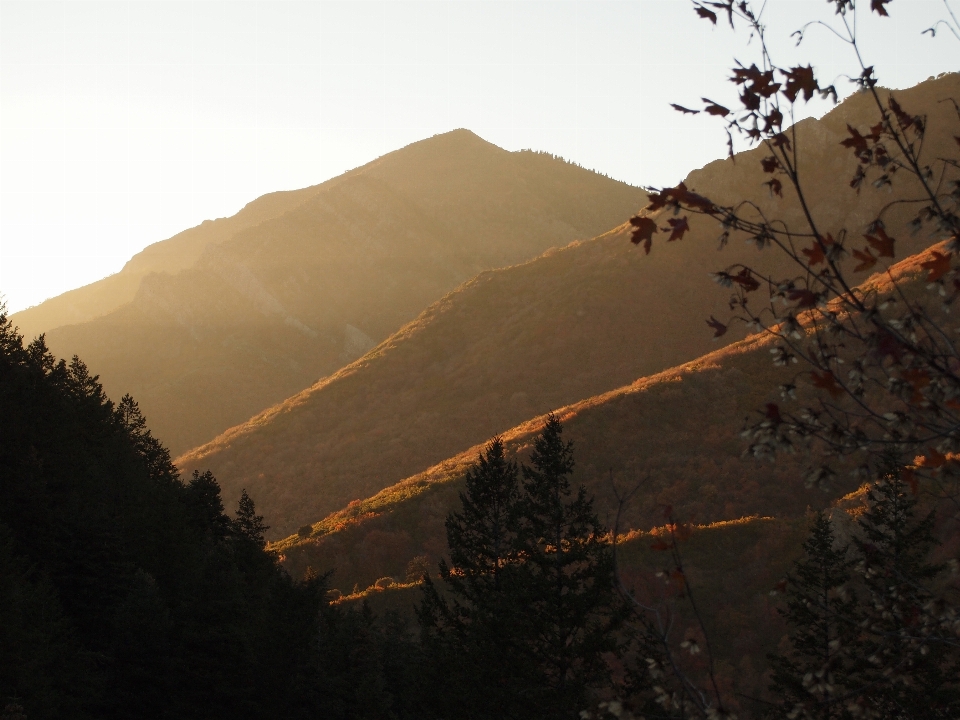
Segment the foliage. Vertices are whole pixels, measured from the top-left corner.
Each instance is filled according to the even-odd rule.
[[[364,665],[365,671],[343,666],[338,649],[315,643],[321,627],[333,627],[357,646],[359,633],[368,638],[354,652],[381,655],[404,643],[396,632],[376,623],[363,625],[354,612],[331,607],[325,600],[326,578],[317,577],[296,583],[263,548],[263,522],[250,498],[245,496],[234,520],[225,515],[216,478],[199,471],[183,484],[164,447],[153,438],[135,402],[128,396],[115,406],[80,360],[58,361],[46,350],[42,336],[26,347],[0,307],[0,591],[0,703],[30,718],[316,717],[356,717],[366,699],[343,674],[385,687],[385,705],[369,717],[396,717],[406,681],[391,663]]]
[[[733,111],[705,98],[705,113],[724,119],[732,157],[734,133],[766,149],[761,165],[771,197],[790,197],[801,212],[792,218],[746,199],[720,203],[681,184],[654,192],[645,211],[633,219],[634,239],[649,254],[656,232],[669,232],[668,242],[682,240],[696,214],[719,221],[719,247],[740,236],[761,250],[772,248],[794,265],[790,274],[776,274],[751,263],[737,263],[712,274],[717,283],[731,289],[732,320],[774,339],[773,364],[787,368],[802,361],[805,366],[779,387],[784,404],[770,402],[743,433],[755,458],[802,451],[820,456],[806,474],[807,486],[827,487],[843,464],[855,466],[854,476],[862,480],[883,475],[867,494],[868,507],[859,522],[863,538],[855,539],[867,599],[859,604],[849,588],[846,552],[834,550],[832,535],[822,516],[816,524],[786,614],[794,626],[792,655],[775,660],[775,689],[781,694],[785,717],[920,717],[927,713],[953,713],[956,638],[949,638],[955,612],[939,603],[923,584],[937,573],[925,563],[933,542],[932,519],[913,526],[905,484],[927,488],[937,500],[956,501],[960,494],[952,458],[958,433],[955,397],[960,396],[960,355],[946,316],[960,289],[952,259],[960,248],[960,175],[955,150],[943,155],[924,154],[928,117],[905,110],[893,92],[882,93],[858,46],[856,1],[835,0],[835,23],[810,22],[796,33],[799,43],[812,27],[825,27],[851,48],[858,69],[852,80],[873,103],[876,122],[866,132],[849,124],[841,145],[851,151],[855,170],[848,186],[857,194],[898,186],[898,196],[883,205],[864,227],[833,227],[814,202],[811,176],[804,174],[797,124],[789,125],[797,105],[815,96],[838,98],[835,87],[820,83],[812,66],[778,67],[761,16],[749,1],[694,2],[697,15],[716,26],[720,10],[733,28],[742,21],[759,44],[759,65],[737,63],[730,80],[738,89],[741,107]],[[650,672],[670,675],[677,691],[664,691],[658,699],[664,709],[710,717],[730,715],[730,704],[716,684],[710,648],[708,684],[703,691],[677,663],[655,610],[634,602],[668,662]],[[891,292],[878,292],[879,283],[859,285],[851,278],[897,256],[895,236],[905,230],[945,241],[928,252],[921,265],[934,295],[910,292],[887,271]],[[676,540],[682,525],[674,524],[669,548],[680,585],[695,606]],[[720,338],[731,326],[711,316],[707,323]],[[870,10],[887,17],[887,1],[871,3]],[[954,99],[942,98],[957,110],[950,123],[955,133],[960,107]],[[896,227],[904,210],[913,213],[905,227]],[[853,246],[859,236],[867,242],[861,249]],[[766,290],[764,301],[754,300],[761,288]],[[916,454],[915,466],[900,470]],[[683,113],[700,112],[675,105]]]
[[[572,498],[568,476],[573,467],[572,445],[561,440],[562,425],[551,415],[536,442],[531,467],[523,466],[524,483],[520,483],[517,463],[505,459],[502,440],[495,438],[466,475],[466,491],[461,494],[462,511],[449,514],[446,525],[452,565],[440,564],[441,589],[427,576],[424,581],[422,602],[418,611],[426,656],[434,678],[443,677],[448,690],[439,697],[439,713],[482,718],[574,717],[591,685],[605,678],[608,669],[603,654],[617,651],[616,634],[620,617],[613,590],[611,561],[603,530],[582,487]]]
[[[791,652],[772,658],[773,671],[771,693],[778,701],[783,716],[820,718],[824,720],[848,717],[842,700],[845,690],[853,685],[849,666],[844,662],[845,654],[860,634],[855,617],[856,598],[849,586],[854,560],[850,559],[847,546],[840,546],[826,514],[817,513],[804,547],[805,558],[795,564],[794,571],[784,582],[787,592],[786,607],[780,611],[791,627]]]

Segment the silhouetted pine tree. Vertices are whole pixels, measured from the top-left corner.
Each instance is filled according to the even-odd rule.
[[[946,607],[933,591],[932,585],[944,569],[943,565],[929,563],[929,555],[937,542],[933,534],[934,516],[916,517],[918,499],[899,466],[888,461],[886,472],[867,490],[866,509],[857,519],[857,535],[853,538],[859,560],[856,569],[865,590],[863,601],[857,607],[861,637],[850,653],[854,663],[852,683],[863,690],[850,705],[860,716],[902,719],[925,718],[955,718],[960,716],[960,656],[958,652],[956,611]]]
[[[787,583],[787,603],[781,614],[791,627],[789,639],[792,649],[787,655],[770,656],[773,670],[771,692],[779,702],[779,709],[771,715],[779,717],[831,720],[850,717],[845,706],[845,692],[849,690],[850,650],[859,634],[856,611],[856,598],[850,587],[851,571],[856,561],[851,558],[848,546],[838,546],[829,518],[821,512],[816,515],[810,535],[804,544],[805,557],[796,563]]]
[[[588,690],[592,685],[606,683],[609,674],[603,655],[617,650],[617,631],[625,618],[625,611],[615,591],[612,555],[606,539],[607,531],[601,524],[582,485],[574,494],[569,478],[574,466],[572,443],[562,440],[562,424],[556,416],[550,414],[542,433],[535,441],[530,467],[523,466],[524,497],[521,503],[520,546],[524,557],[522,586],[524,598],[525,653],[539,673],[538,686],[532,688],[539,717],[573,717],[588,704]]]
[[[236,532],[242,537],[249,539],[262,549],[266,544],[264,534],[270,528],[265,524],[263,516],[256,514],[255,504],[244,489],[239,500],[235,519],[233,523]]]
[[[460,496],[462,511],[449,514],[446,525],[451,565],[441,560],[440,575],[446,591],[442,594],[427,575],[424,580],[423,598],[418,611],[425,651],[438,702],[437,712],[453,712],[466,718],[521,718],[525,713],[526,691],[532,681],[519,644],[527,638],[520,622],[522,597],[518,561],[518,506],[521,497],[517,463],[505,459],[501,438],[493,439],[466,474],[466,489]]]

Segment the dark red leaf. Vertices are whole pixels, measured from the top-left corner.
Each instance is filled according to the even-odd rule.
[[[791,102],[794,102],[800,93],[802,93],[805,101],[809,101],[813,95],[819,88],[818,82],[815,77],[811,66],[804,67],[798,66],[783,73],[788,78],[783,92]]]
[[[771,194],[775,194],[778,196],[782,197],[782,184],[778,179],[774,178],[769,181],[763,184],[770,187]]]
[[[953,256],[949,253],[945,255],[932,249],[930,252],[932,259],[926,262],[921,263],[921,267],[930,271],[928,278],[928,282],[934,282],[951,270],[950,258]]]
[[[727,326],[717,320],[711,315],[710,319],[706,321],[709,327],[714,330],[714,339],[719,338],[727,332]]]
[[[751,271],[747,268],[743,268],[738,274],[730,277],[732,281],[737,283],[748,293],[757,290],[760,286],[759,282],[753,277]]]
[[[686,114],[699,114],[700,110],[693,110],[677,104],[671,103],[671,107],[680,112]]]
[[[841,141],[841,145],[853,149],[856,155],[860,156],[869,152],[867,141],[858,131],[848,124],[847,127],[851,137],[848,138]]]
[[[765,414],[766,418],[777,424],[781,423],[782,421],[778,405],[774,403],[766,403],[766,412]]]
[[[690,228],[688,223],[688,219],[685,215],[683,218],[671,218],[667,220],[669,228],[662,228],[666,233],[667,229],[672,230],[667,242],[672,242],[677,240],[681,240],[683,236]]]
[[[715,26],[717,22],[717,15],[713,12],[707,9],[702,6],[695,6],[695,10],[698,16],[710,20]]]
[[[765,173],[773,173],[781,167],[779,160],[774,156],[769,156],[762,159],[761,162],[762,168]]]
[[[862,272],[870,269],[877,264],[877,258],[873,255],[869,249],[865,247],[863,251],[860,251],[855,249],[851,252],[854,258],[861,262],[854,268],[854,272]]]
[[[810,249],[804,248],[801,252],[807,256],[809,265],[813,267],[825,261],[825,255],[819,242],[814,242],[814,245]]]
[[[818,372],[820,371],[812,371],[812,375],[813,385],[818,388],[825,390],[835,399],[843,395],[844,391],[842,387],[838,384],[834,375],[828,371]]]
[[[708,114],[723,117],[730,113],[729,109],[718,104],[713,101],[706,98],[702,98],[702,102],[706,103],[705,112]]]
[[[888,16],[888,14],[884,6],[884,5],[889,4],[893,0],[871,0],[871,9],[877,13],[882,16]]]
[[[797,302],[797,308],[808,308],[816,306],[819,299],[819,295],[807,289],[796,289],[789,292],[789,300]]]
[[[895,258],[894,246],[895,239],[889,237],[886,233],[883,227],[877,227],[875,235],[864,235],[870,244],[877,252],[879,257],[886,257]]]
[[[631,240],[635,245],[643,242],[643,246],[646,254],[649,254],[652,244],[652,236],[658,229],[655,221],[647,217],[641,216],[632,217],[630,222],[634,227],[632,234]]]

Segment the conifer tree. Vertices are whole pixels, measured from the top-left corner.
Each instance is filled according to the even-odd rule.
[[[930,552],[937,543],[933,533],[934,518],[932,513],[917,519],[918,499],[902,469],[887,459],[884,474],[867,490],[867,508],[857,519],[858,536],[853,539],[859,559],[856,569],[865,590],[865,601],[857,605],[861,637],[851,655],[855,662],[853,681],[863,690],[848,706],[860,716],[883,718],[955,718],[960,716],[960,656],[958,652],[957,631],[960,627],[955,610],[948,608],[934,592],[933,585],[945,566],[929,562]]]
[[[241,495],[233,524],[237,534],[254,542],[261,548],[265,547],[266,542],[264,536],[269,527],[265,524],[263,516],[256,514],[255,504],[244,488]]]
[[[467,717],[520,717],[529,668],[521,659],[523,655],[518,649],[523,633],[520,623],[520,600],[517,529],[520,494],[517,463],[505,459],[502,439],[494,438],[466,474],[466,490],[460,494],[462,511],[451,513],[446,522],[451,565],[440,562],[440,576],[451,599],[448,603],[428,576],[424,578],[424,593],[419,612],[425,648],[431,658],[436,677],[441,685],[439,704]]]
[[[530,467],[523,466],[523,487],[522,516],[519,533],[523,556],[523,603],[529,640],[525,650],[540,673],[537,705],[543,717],[562,717],[575,708],[585,707],[588,688],[608,674],[602,654],[616,650],[616,630],[623,621],[625,608],[618,605],[614,584],[612,556],[606,539],[607,531],[601,524],[583,487],[572,491],[569,477],[574,467],[572,442],[562,440],[562,423],[551,413],[541,435],[535,440]]]
[[[790,640],[792,649],[788,654],[770,657],[773,670],[771,692],[779,700],[778,717],[831,720],[849,717],[843,701],[845,691],[849,688],[849,648],[854,645],[859,633],[855,610],[857,599],[849,587],[852,569],[856,561],[849,556],[848,546],[838,547],[829,517],[821,512],[816,515],[809,537],[804,544],[805,557],[796,563],[787,583],[787,604],[781,613],[791,627]]]

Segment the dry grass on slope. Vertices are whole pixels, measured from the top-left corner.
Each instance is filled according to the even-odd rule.
[[[742,419],[775,398],[777,386],[798,372],[797,368],[776,368],[770,361],[771,336],[753,336],[697,360],[558,410],[568,437],[574,440],[577,463],[575,482],[584,484],[595,497],[600,516],[610,522],[617,506],[609,478],[622,488],[640,484],[640,490],[624,514],[624,528],[645,529],[660,523],[666,504],[686,522],[711,523],[746,516],[800,517],[856,489],[856,481],[842,473],[827,493],[804,486],[802,469],[809,459],[802,456],[780,456],[774,464],[741,457],[743,443],[739,437]],[[421,554],[436,560],[445,552],[444,518],[457,502],[464,472],[482,448],[479,444],[362,501],[354,502],[311,526],[309,538],[294,535],[274,545],[295,576],[309,567],[337,569],[338,583],[366,585],[383,576],[403,577],[407,562]],[[925,292],[925,253],[898,263],[890,272],[906,295]],[[524,459],[544,420],[536,417],[502,434],[509,454]],[[865,282],[882,293],[890,289],[890,279],[880,274]]]
[[[682,242],[658,246],[648,257],[628,243],[624,228],[554,251],[523,265],[480,275],[443,299],[354,365],[178,459],[184,470],[212,468],[230,501],[246,487],[278,533],[287,533],[358,498],[366,497],[537,415],[626,384],[709,352],[713,348],[703,319],[726,314],[728,294],[707,281],[707,274],[724,264],[748,261],[782,274],[793,272],[780,253],[758,254],[755,248],[733,240],[723,254],[704,251],[713,247],[718,230],[703,219]],[[888,193],[854,192],[846,183],[857,161],[840,151],[836,128],[870,121],[870,109],[861,98],[850,99],[821,121],[807,121],[800,130],[821,208],[830,222],[863,225],[890,199]],[[759,159],[762,149],[739,156],[736,164],[722,160],[690,175],[689,182],[706,194],[744,193],[776,212],[793,213],[790,199],[764,199]],[[902,101],[936,114],[946,112],[936,100],[958,89],[958,76],[953,74],[902,93]],[[895,230],[904,219],[893,212],[887,215],[892,234],[899,236],[901,257],[924,247],[929,238],[911,238]],[[926,146],[931,153],[954,140],[942,130],[947,118],[937,116]],[[737,340],[736,330],[722,340]]]

